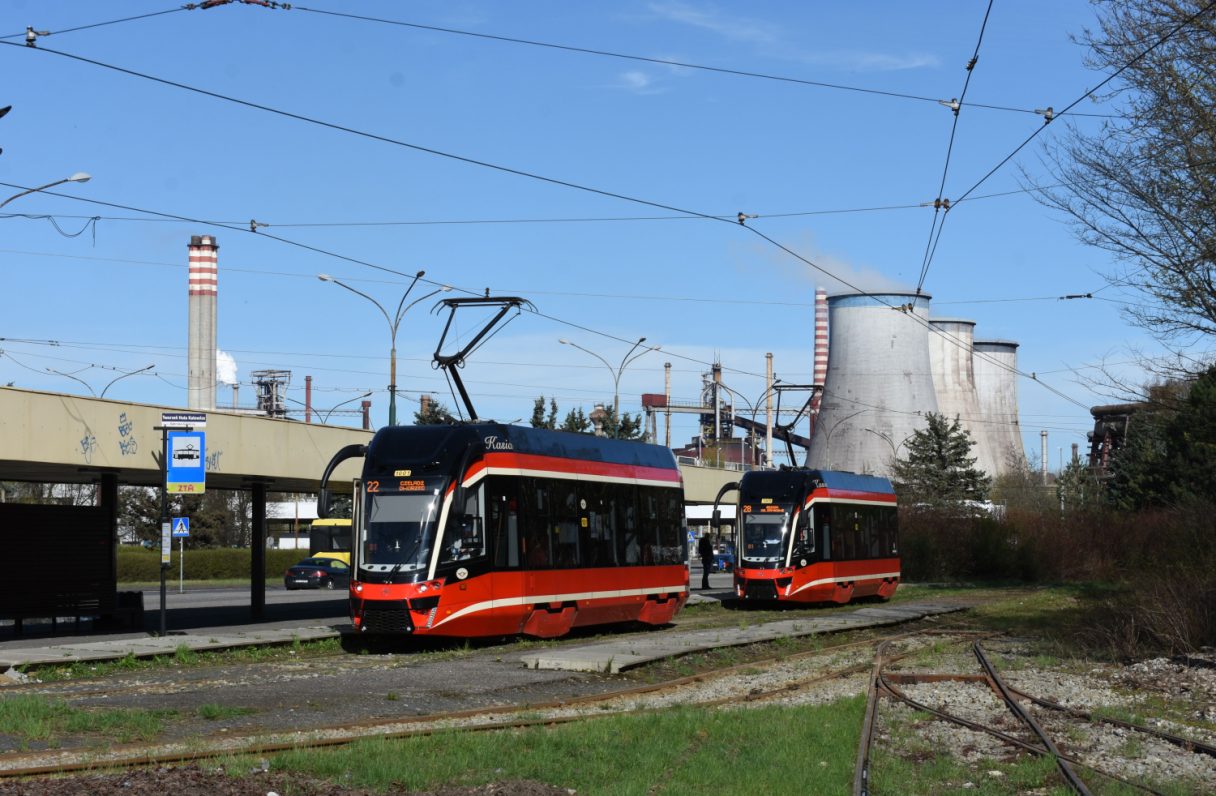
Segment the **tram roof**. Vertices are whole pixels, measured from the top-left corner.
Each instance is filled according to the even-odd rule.
[[[744,479],[756,479],[768,483],[798,483],[797,479],[819,479],[828,490],[894,494],[893,488],[889,480],[883,477],[842,471],[800,469],[753,471],[745,474]]]
[[[369,447],[368,457],[383,460],[407,455],[411,458],[424,458],[454,444],[464,446],[471,442],[478,444],[487,451],[545,456],[617,464],[678,470],[676,459],[670,450],[662,446],[637,441],[613,439],[578,433],[488,422],[463,424],[384,427],[377,432]]]

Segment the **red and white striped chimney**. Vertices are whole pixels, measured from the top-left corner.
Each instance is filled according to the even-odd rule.
[[[213,236],[192,236],[188,247],[189,257],[188,282],[188,408],[204,410],[215,410],[216,378],[216,309],[218,293],[218,244]]]
[[[822,398],[822,388],[826,379],[828,364],[828,314],[827,293],[825,288],[816,288],[815,301],[815,327],[814,352],[813,383],[817,388],[812,398],[810,413],[810,421],[812,434]]]

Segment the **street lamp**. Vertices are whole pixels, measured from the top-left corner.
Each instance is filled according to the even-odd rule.
[[[101,392],[99,397],[104,398],[106,393],[111,386],[120,380],[124,378],[148,371],[155,367],[154,363],[142,368],[134,371],[124,372],[109,382]]]
[[[640,337],[633,345],[622,359],[619,366],[615,367],[600,355],[564,338],[559,338],[558,343],[572,346],[600,360],[609,370],[613,374],[614,387],[613,414],[616,420],[616,426],[614,430],[614,437],[618,437],[621,423],[619,409],[619,382],[626,367],[634,361],[647,353],[660,350],[660,346],[647,347],[642,351],[634,355],[634,351],[645,342],[646,337]]]
[[[396,337],[399,325],[405,314],[416,304],[440,292],[450,291],[452,287],[444,285],[406,305],[405,301],[414,286],[424,275],[426,271],[418,271],[402,296],[394,315],[390,315],[380,303],[370,296],[327,274],[317,274],[320,281],[331,282],[372,302],[381,312],[389,326],[391,343],[390,356],[389,413],[388,426],[396,426]]]
[[[52,182],[45,185],[23,191],[12,196],[0,203],[1,208],[16,199],[26,195],[46,190],[68,182],[76,182],[81,183],[89,181],[92,177],[88,174],[83,172],[78,172],[69,177]]]
[[[371,391],[363,393],[363,394],[339,403],[329,409],[321,420],[322,424],[326,424],[329,418],[335,410],[344,405],[354,401],[366,398],[372,395]]]
[[[724,384],[718,384],[721,388],[737,398],[745,404],[750,414],[750,418],[752,422],[752,428],[748,429],[752,442],[751,444],[753,465],[756,457],[756,444],[755,433],[756,417],[760,403],[768,394],[774,390],[781,380],[776,378],[757,398],[754,403],[748,401],[740,394]],[[771,451],[766,451],[765,456],[771,460]]]

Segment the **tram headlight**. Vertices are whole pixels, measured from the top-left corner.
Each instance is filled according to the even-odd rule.
[[[357,584],[353,590],[357,593],[362,593],[363,589],[363,585],[361,584]]]

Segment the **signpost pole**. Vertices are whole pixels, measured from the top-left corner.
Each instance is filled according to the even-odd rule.
[[[184,537],[179,537],[179,594],[184,592]]]
[[[161,528],[162,532],[161,547],[162,557],[160,569],[160,593],[159,634],[162,638],[167,635],[167,629],[166,606],[167,602],[166,583],[166,575],[169,564],[167,556],[171,548],[170,527],[168,509],[167,474],[168,461],[167,428],[162,426],[162,467],[161,490]]]

